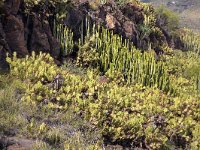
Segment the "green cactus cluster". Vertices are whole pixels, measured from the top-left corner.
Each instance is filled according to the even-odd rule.
[[[86,65],[90,64],[98,68],[102,73],[106,74],[110,77],[115,78],[119,73],[122,74],[124,81],[129,84],[136,83],[140,83],[144,86],[151,86],[149,87],[155,86],[164,91],[172,93],[174,92],[173,86],[171,85],[169,76],[164,67],[163,62],[158,61],[157,62],[155,58],[156,54],[152,51],[142,53],[141,51],[136,49],[132,43],[128,40],[124,39],[120,36],[115,34],[111,31],[94,25],[92,29],[88,27],[86,36],[85,41],[79,43],[85,43],[79,45],[80,49],[79,51],[77,60],[79,64]]]
[[[200,35],[190,30],[185,28],[186,29],[183,29],[182,33],[180,33],[179,37],[181,41],[183,43],[183,47],[185,51],[186,49],[188,52],[188,50],[196,52],[198,54],[200,54]]]
[[[54,24],[54,29],[53,29],[55,37],[57,38],[61,45],[62,55],[65,56],[70,55],[73,51],[74,44],[73,37],[73,33],[70,29],[65,26],[61,24],[58,24],[55,19]]]
[[[144,21],[145,22],[143,22],[145,26],[155,27],[156,19],[156,14],[152,5],[147,4],[143,3],[141,3],[142,7],[143,7]]]

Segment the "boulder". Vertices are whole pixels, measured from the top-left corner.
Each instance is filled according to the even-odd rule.
[[[115,29],[116,27],[116,25],[117,21],[115,17],[110,14],[107,14],[105,20],[107,30],[108,29]]]
[[[131,21],[125,21],[122,26],[125,38],[130,39],[133,41],[134,41],[134,37],[136,36],[136,31],[135,24]]]

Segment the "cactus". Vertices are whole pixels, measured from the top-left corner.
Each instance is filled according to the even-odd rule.
[[[98,67],[101,72],[105,73],[109,72],[109,76],[115,77],[115,73],[118,72],[123,75],[123,80],[127,82],[127,84],[136,83],[140,83],[144,86],[156,86],[162,90],[169,92],[169,87],[171,87],[168,75],[166,71],[162,62],[156,62],[154,56],[154,52],[147,52],[141,53],[140,50],[136,49],[133,44],[128,40],[123,40],[121,36],[114,34],[113,31],[110,31],[102,27],[96,25],[90,26],[89,19],[86,18],[86,26],[85,24],[86,29],[82,28],[84,27],[83,22],[80,31],[82,33],[79,41],[79,45],[80,49],[78,58],[83,58],[82,60],[78,59],[78,63],[89,64],[97,64],[96,67]],[[64,55],[69,55],[73,50],[73,34],[68,28],[63,25],[57,25],[57,28],[54,29],[57,38],[61,43]],[[93,45],[92,51],[88,51],[83,48],[86,46],[90,46],[90,42],[92,42],[91,45]],[[84,35],[83,29],[86,30],[86,34]],[[82,61],[88,61],[85,63]],[[91,61],[91,63],[88,62]]]

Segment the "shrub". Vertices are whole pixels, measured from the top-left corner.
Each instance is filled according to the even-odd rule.
[[[144,87],[138,84],[124,85],[118,83],[112,79],[108,82],[102,83],[98,81],[98,75],[94,71],[88,70],[86,74],[80,76],[72,74],[67,70],[63,70],[57,67],[57,71],[63,76],[64,81],[60,89],[54,90],[48,87],[46,83],[42,81],[43,75],[36,75],[33,77],[32,72],[27,72],[26,76],[22,77],[21,79],[26,82],[26,92],[23,96],[24,101],[38,104],[43,107],[59,110],[58,111],[72,109],[75,114],[80,115],[87,121],[91,123],[94,129],[98,128],[102,130],[102,135],[111,142],[117,142],[121,144],[125,141],[128,142],[129,146],[134,145],[135,147],[141,145],[145,148],[158,149],[169,147],[169,143],[174,146],[184,148],[189,147],[192,142],[194,147],[200,141],[197,141],[198,133],[193,133],[193,130],[200,120],[199,109],[200,104],[198,95],[192,97],[184,93],[180,93],[178,98],[165,94],[157,88],[152,88]],[[32,57],[31,55],[29,59],[9,59],[11,64],[11,74],[22,76],[25,70],[29,67],[30,70],[41,70],[45,67],[48,76],[52,77],[56,75],[47,62],[46,65],[30,65],[33,59],[37,62],[45,62],[51,58],[45,54],[41,54],[38,56]],[[66,147],[70,146],[66,142]],[[183,145],[179,145],[180,141]],[[30,78],[33,80],[28,80]]]
[[[174,35],[175,38],[178,39],[177,44],[181,45],[180,47],[176,47],[179,48],[182,50],[187,51],[192,51],[198,54],[200,54],[200,35],[196,33],[195,33],[189,29],[185,28],[181,29],[175,32]]]
[[[161,5],[156,11],[157,17],[161,27],[163,27],[169,32],[171,32],[178,28],[179,24],[179,19],[178,15],[165,7],[166,6]]]
[[[155,57],[155,53],[151,52],[146,52],[142,53],[134,47],[132,43],[128,40],[123,40],[121,36],[114,34],[111,30],[111,32],[103,28],[102,28],[100,32],[100,27],[95,27],[95,25],[92,29],[92,33],[87,33],[89,39],[83,42],[84,44],[80,44],[80,49],[78,53],[78,57],[77,60],[80,65],[86,66],[90,66],[94,68],[98,68],[103,74],[107,74],[109,77],[114,78],[119,74],[122,74],[124,82],[129,84],[134,83],[138,83],[144,86],[148,86],[152,87],[155,86],[162,90],[166,91],[164,92],[174,93],[174,89],[170,82],[169,75],[168,75],[162,62],[156,61]],[[90,29],[86,30],[90,32]]]

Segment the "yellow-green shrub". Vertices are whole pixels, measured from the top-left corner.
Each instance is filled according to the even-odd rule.
[[[182,50],[188,51],[192,51],[198,53],[196,54],[200,54],[200,35],[196,33],[195,33],[189,29],[185,28],[180,30],[179,30],[175,33],[175,37],[179,39],[180,44],[182,44],[183,48]]]
[[[88,121],[96,128],[101,128],[103,136],[113,142],[123,143],[123,141],[128,141],[128,144],[136,146],[143,145],[144,148],[159,149],[165,148],[169,146],[169,144],[184,148],[186,146],[195,146],[199,144],[198,137],[199,136],[198,132],[193,132],[194,129],[198,130],[196,125],[199,124],[200,116],[199,108],[200,104],[198,96],[192,96],[185,94],[179,94],[179,97],[174,97],[165,94],[160,90],[156,88],[150,88],[135,84],[125,85],[120,85],[114,79],[107,82],[99,82],[98,75],[94,71],[88,70],[86,74],[82,75],[71,74],[69,70],[64,70],[55,66],[52,61],[46,61],[52,59],[48,54],[41,54],[40,55],[23,59],[8,59],[11,65],[11,73],[14,75],[19,76],[21,80],[25,81],[26,91],[23,95],[23,99],[28,102],[37,103],[45,107],[62,110],[72,109],[76,114],[80,114],[84,119]],[[42,78],[46,75],[52,78],[47,77],[48,82],[56,76],[56,73],[60,73],[63,77],[64,81],[60,89],[54,90],[44,82],[42,82]],[[34,64],[35,60],[37,62],[47,62],[42,67],[46,69],[47,74],[43,75],[33,76],[33,70],[37,72],[39,69],[43,70],[39,65],[29,65],[31,61]],[[29,67],[31,71],[27,73],[24,71]],[[54,67],[55,71],[50,71],[52,66]],[[184,143],[182,145],[178,145],[179,141]],[[24,72],[27,75],[23,76]]]
[[[16,57],[16,53],[13,54],[13,58],[11,58],[7,57],[7,61],[10,63],[11,69],[11,74],[15,76],[16,76],[22,80],[40,81],[44,81],[49,82],[47,81],[52,81],[56,75],[60,73],[60,70],[59,70],[54,62],[54,59],[48,54],[44,54],[40,53],[39,55],[36,55],[34,51],[33,51],[31,56],[26,56],[26,58],[20,59],[19,59]]]

